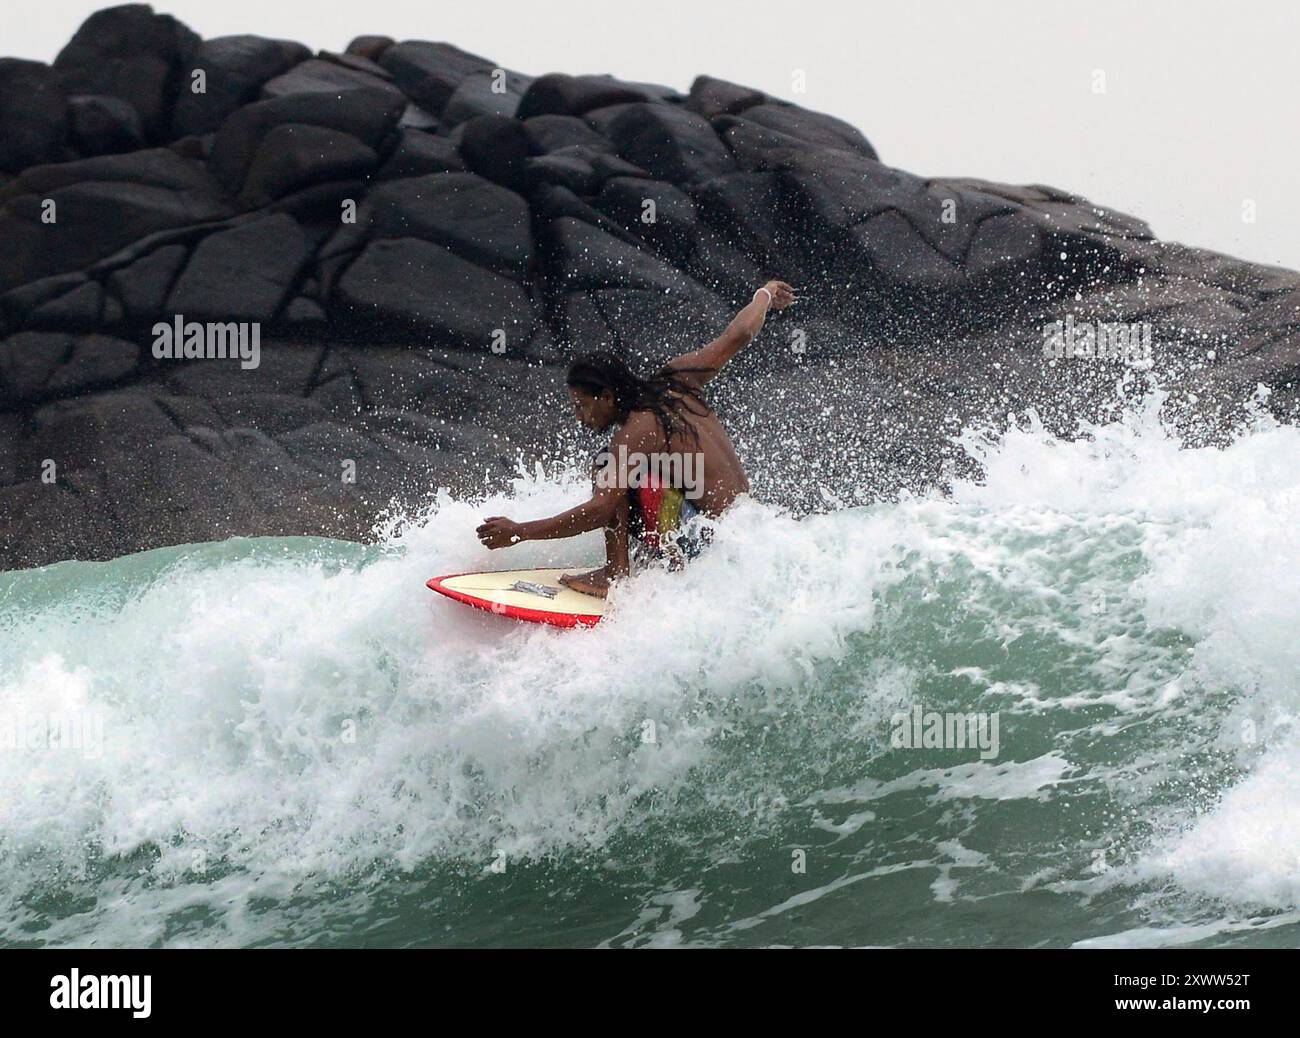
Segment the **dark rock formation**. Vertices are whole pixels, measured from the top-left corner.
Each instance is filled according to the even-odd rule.
[[[102,10],[90,16],[56,58],[53,67],[69,94],[97,94],[115,98],[135,111],[151,141],[161,140],[170,130],[172,112],[179,93],[182,72],[198,50],[201,39],[171,16],[155,14],[148,5],[134,4]]]
[[[949,438],[967,421],[1035,406],[1056,429],[1107,413],[1126,365],[1101,356],[1046,357],[1043,325],[1064,319],[1151,324],[1153,375],[1173,392],[1170,407],[1198,435],[1211,436],[1257,382],[1271,387],[1270,406],[1290,416],[1300,401],[1300,275],[1156,240],[1145,223],[1054,188],[917,176],[885,165],[856,127],[745,87],[701,75],[688,92],[600,75],[524,75],[444,43],[357,36],[341,54],[248,35],[201,40],[174,19],[135,3],[93,14],[51,65],[0,58],[0,540],[0,566],[23,566],[237,534],[318,533],[360,536],[389,501],[421,502],[437,484],[467,490],[511,472],[519,451],[536,458],[569,442],[560,372],[574,349],[612,348],[645,365],[711,338],[765,277],[782,277],[800,287],[801,305],[776,317],[719,391],[759,491],[815,507],[826,485],[843,501],[934,483],[953,454]],[[260,362],[158,356],[153,327],[182,321],[259,325]]]
[[[173,116],[173,134],[176,138],[215,132],[232,113],[242,106],[256,100],[263,85],[308,59],[311,51],[300,44],[245,35],[216,38],[202,42],[183,71],[180,89],[175,101]],[[205,78],[204,91],[195,91],[195,71],[201,71]]]

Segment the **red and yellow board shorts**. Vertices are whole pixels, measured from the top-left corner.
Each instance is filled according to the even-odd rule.
[[[640,539],[651,551],[667,559],[670,564],[679,564],[697,555],[708,542],[710,531],[696,521],[701,514],[681,489],[664,486],[652,478],[648,483],[632,492],[633,507],[640,519]]]

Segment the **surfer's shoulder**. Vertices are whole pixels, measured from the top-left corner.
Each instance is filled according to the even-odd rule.
[[[638,410],[630,413],[611,443],[624,443],[630,448],[641,445],[649,439],[653,439],[659,428],[657,419],[653,413],[647,410]]]

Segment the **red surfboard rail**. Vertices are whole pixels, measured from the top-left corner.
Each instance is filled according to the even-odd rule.
[[[472,571],[461,573],[449,574],[429,579],[426,586],[432,590],[451,599],[484,611],[522,621],[546,624],[563,628],[572,628],[578,626],[591,627],[600,621],[601,615],[552,612],[505,604],[488,602],[480,597],[444,586],[444,582],[458,577],[477,575]]]

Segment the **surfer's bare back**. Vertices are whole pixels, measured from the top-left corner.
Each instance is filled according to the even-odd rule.
[[[592,497],[582,504],[552,517],[525,522],[490,516],[476,531],[481,543],[494,550],[523,541],[570,537],[603,527],[605,532],[607,564],[587,573],[561,578],[572,589],[604,597],[612,581],[629,573],[629,533],[676,563],[695,552],[704,533],[695,519],[718,516],[750,486],[725,429],[703,398],[702,389],[736,353],[758,335],[769,309],[782,310],[796,301],[791,285],[774,280],[761,287],[718,338],[696,351],[677,357],[651,378],[638,378],[620,357],[605,351],[579,357],[570,365],[566,380],[579,423],[596,431],[619,429],[595,460]],[[680,474],[698,471],[700,478],[686,486]],[[667,459],[668,464],[647,464],[647,459]],[[697,458],[698,466],[683,463]]]

